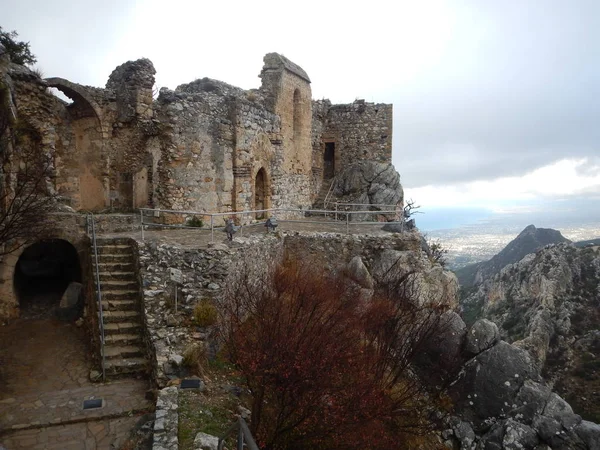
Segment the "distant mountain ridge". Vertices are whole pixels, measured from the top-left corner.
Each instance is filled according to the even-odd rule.
[[[513,240],[500,252],[487,261],[469,265],[455,271],[457,277],[462,288],[468,289],[497,274],[507,265],[516,263],[528,254],[532,253],[550,244],[571,243],[571,241],[563,236],[560,231],[548,228],[537,228],[533,225],[529,225]]]

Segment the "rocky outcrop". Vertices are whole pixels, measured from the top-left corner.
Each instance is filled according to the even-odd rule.
[[[494,277],[485,281],[475,292],[464,300],[468,303],[481,305],[481,315],[498,325],[501,337],[529,353],[538,370],[573,404],[576,411],[587,419],[596,420],[600,419],[600,381],[597,362],[600,355],[600,313],[598,306],[600,299],[600,252],[594,247],[578,248],[568,243],[546,247],[514,264],[506,266]]]
[[[475,323],[465,336],[463,356],[476,355],[467,361],[449,389],[449,394],[453,401],[453,412],[445,421],[447,429],[441,434],[447,446],[452,448],[486,450],[531,449],[599,449],[600,426],[584,420],[574,412],[570,405],[543,383],[538,368],[528,352],[504,341],[494,342],[497,338],[497,330],[492,322],[482,320]],[[446,351],[457,351],[452,345],[462,345],[446,340]]]
[[[333,195],[342,202],[371,205],[370,210],[394,210],[394,205],[402,206],[404,195],[399,175],[391,164],[372,161],[358,161],[347,166],[337,175],[333,189]],[[394,214],[385,214],[391,219],[396,218]],[[357,215],[354,220],[364,220],[364,216],[359,219]],[[364,209],[370,209],[365,205]]]
[[[443,304],[457,306],[458,283],[453,273],[444,269],[440,264],[432,264],[423,251],[401,251],[390,249],[384,249],[372,263],[372,275],[378,284],[389,284],[410,274],[414,275],[412,281],[414,285],[415,297],[422,305],[430,299],[435,299]]]

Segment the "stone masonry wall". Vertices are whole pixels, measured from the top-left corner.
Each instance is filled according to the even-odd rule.
[[[323,133],[323,141],[328,140],[335,143],[335,167],[336,175],[347,163],[359,160],[370,160],[385,163],[390,163],[392,154],[392,105],[367,103],[363,100],[357,100],[351,104],[331,106],[328,111],[326,127]]]
[[[41,137],[41,150],[49,155],[54,163],[51,185],[61,195],[61,201],[78,211],[123,211],[147,206],[171,209],[222,212],[277,208],[308,208],[322,188],[324,142],[334,142],[336,147],[336,173],[347,161],[361,159],[391,162],[392,105],[373,104],[357,101],[349,105],[331,105],[330,101],[312,102],[310,80],[304,70],[282,55],[270,53],[265,56],[260,89],[244,90],[216,80],[204,78],[179,86],[176,90],[162,89],[157,101],[153,100],[155,67],[146,59],[125,62],[112,72],[104,89],[85,86],[60,78],[41,79],[27,68],[13,64],[4,69],[8,74],[18,116],[32,125]],[[69,105],[52,95],[47,87],[57,88],[73,100]]]
[[[180,377],[180,357],[190,345],[199,344],[209,349],[215,345],[215,338],[210,328],[201,328],[193,326],[190,321],[194,307],[200,300],[207,299],[217,303],[229,276],[237,272],[236,265],[247,258],[256,261],[271,261],[278,258],[281,253],[282,241],[273,235],[264,235],[247,238],[236,238],[232,245],[218,244],[208,249],[187,249],[179,246],[138,241],[139,249],[139,262],[144,294],[144,316],[151,348],[155,358],[153,362],[153,378],[160,387],[164,387],[169,380]],[[183,276],[183,285],[178,288],[178,312],[175,314],[174,299],[174,286],[169,277],[169,268],[181,269]]]

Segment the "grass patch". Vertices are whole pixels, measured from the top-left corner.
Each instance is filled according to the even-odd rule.
[[[237,400],[238,399],[229,394],[224,397],[216,399],[194,391],[180,391],[179,396],[179,430],[178,434],[179,442],[179,448],[182,450],[193,450],[193,442],[197,433],[201,431],[218,437],[223,434],[236,418]]]
[[[209,360],[205,367],[203,378],[207,389],[203,392],[191,391],[179,391],[179,425],[178,434],[180,450],[193,450],[193,442],[197,432],[203,432],[218,437],[224,434],[225,432],[238,417],[238,406],[248,407],[249,399],[244,396],[239,397],[233,394],[235,390],[224,388],[233,386],[238,387],[238,393],[244,391],[242,381],[239,374],[231,363],[220,354],[215,359]],[[227,442],[227,448],[235,448],[235,436]]]

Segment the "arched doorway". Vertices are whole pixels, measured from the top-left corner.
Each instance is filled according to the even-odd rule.
[[[323,178],[328,180],[334,177],[335,173],[335,142],[325,142],[325,149],[323,159]]]
[[[267,203],[267,179],[265,169],[261,168],[256,175],[255,179],[254,188],[254,210],[263,210],[268,208]],[[256,215],[256,219],[262,219],[267,215],[263,212],[257,212]]]
[[[22,317],[52,317],[58,312],[62,296],[72,282],[82,283],[81,267],[77,250],[69,242],[59,239],[48,239],[39,241],[28,247],[23,251],[16,264],[14,275],[14,291],[18,301]],[[69,305],[69,318],[74,319],[81,315],[83,307],[81,299]],[[62,306],[63,313],[66,305]]]

